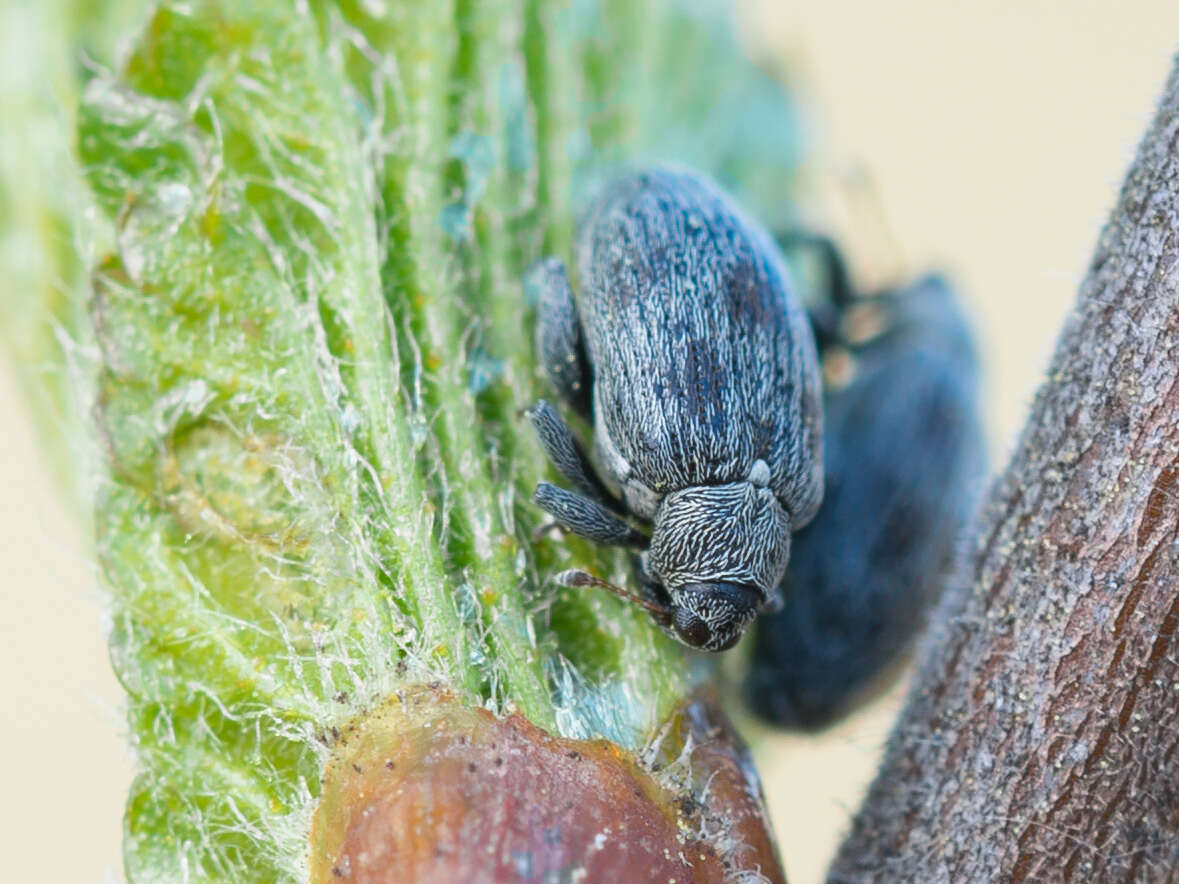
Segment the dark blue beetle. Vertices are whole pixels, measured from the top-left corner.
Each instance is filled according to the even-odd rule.
[[[887,682],[943,587],[984,471],[977,396],[978,363],[970,330],[945,280],[931,276],[896,291],[869,298],[850,297],[841,261],[827,242],[836,309],[815,311],[816,332],[826,357],[842,355],[850,377],[825,395],[825,501],[814,521],[796,537],[781,610],[759,621],[746,693],[753,710],[777,724],[812,729],[828,725]]]
[[[672,634],[693,647],[716,652],[732,647],[758,612],[774,606],[789,555],[791,533],[813,519],[822,495],[820,384],[813,333],[772,240],[707,179],[683,170],[654,170],[621,178],[600,195],[581,228],[576,253],[580,295],[575,301],[565,271],[555,258],[540,263],[529,280],[539,288],[539,348],[547,375],[565,400],[595,427],[593,464],[553,407],[541,401],[529,413],[545,450],[576,492],[541,483],[533,499],[566,529],[600,543],[639,547],[640,593],[630,594],[576,571],[560,575],[567,585],[603,585],[640,603]],[[628,516],[653,524],[650,539],[624,520]]]

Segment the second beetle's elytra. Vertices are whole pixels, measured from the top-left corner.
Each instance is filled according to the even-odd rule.
[[[813,334],[773,241],[707,178],[681,170],[654,170],[623,177],[608,188],[594,204],[580,231],[576,256],[581,292],[576,301],[560,261],[545,259],[531,273],[539,291],[538,345],[547,376],[566,402],[594,425],[593,462],[553,407],[541,401],[529,413],[544,449],[576,492],[540,482],[533,499],[567,530],[599,543],[639,547],[640,591],[633,595],[575,570],[560,576],[567,585],[602,585],[635,600],[684,643],[710,652],[731,648],[760,611],[774,606],[789,556],[791,533],[811,521],[822,498],[820,382]],[[653,525],[650,539],[625,520],[626,515]]]
[[[834,247],[828,241],[832,298],[814,313],[821,352],[844,357],[828,364],[846,368],[825,394],[825,501],[815,520],[797,535],[784,587],[784,608],[758,621],[745,688],[750,707],[764,719],[783,726],[815,730],[829,726],[899,676],[903,659],[952,575],[985,469],[978,407],[978,363],[972,330],[948,281],[933,275],[870,296],[853,293]]]

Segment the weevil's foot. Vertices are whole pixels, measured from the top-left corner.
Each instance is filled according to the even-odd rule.
[[[531,539],[532,543],[537,543],[549,537],[554,536],[560,537],[565,533],[565,529],[556,521],[550,519],[536,526],[531,533]]]

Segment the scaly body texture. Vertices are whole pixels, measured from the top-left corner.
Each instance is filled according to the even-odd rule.
[[[575,303],[564,272],[552,261],[543,265],[539,347],[550,379],[570,404],[593,422],[596,471],[552,410],[543,404],[532,413],[543,443],[560,470],[582,491],[580,495],[542,484],[536,500],[569,530],[600,542],[644,546],[646,540],[617,517],[624,512],[654,524],[650,545],[640,560],[643,601],[683,641],[710,651],[731,647],[758,611],[772,604],[789,556],[790,533],[812,519],[822,496],[821,419],[815,347],[806,316],[794,294],[775,245],[720,189],[699,174],[677,170],[653,170],[624,177],[609,186],[594,204],[581,230],[576,254],[582,293]]]

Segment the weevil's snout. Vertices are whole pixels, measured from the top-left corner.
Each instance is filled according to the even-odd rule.
[[[755,617],[762,600],[760,592],[754,587],[740,584],[718,582],[688,584],[673,592],[673,608],[672,627],[677,637],[687,645],[706,651],[719,652],[732,648]]]

